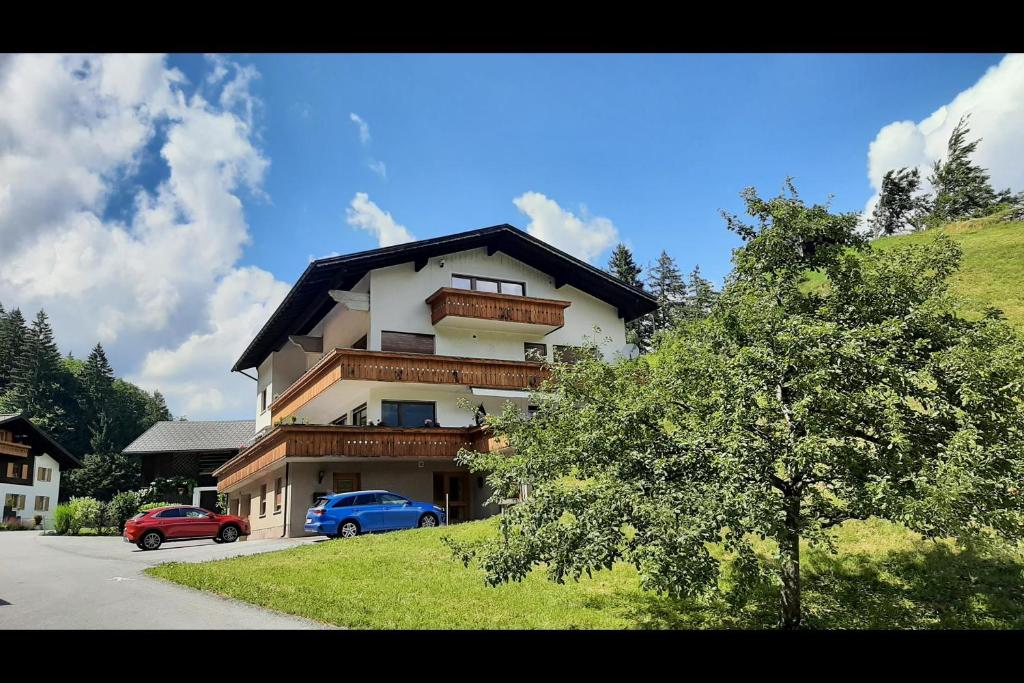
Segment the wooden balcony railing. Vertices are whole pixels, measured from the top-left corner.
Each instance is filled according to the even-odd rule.
[[[375,458],[412,458],[417,459],[452,458],[463,448],[475,450],[489,449],[490,441],[482,427],[442,428],[398,428],[363,426],[299,425],[280,425],[213,472],[218,480],[218,489],[222,491],[287,457],[317,457],[340,456]]]
[[[27,457],[31,451],[31,447],[26,444],[22,444],[11,441],[0,441],[0,454],[22,457]]]
[[[558,329],[564,325],[564,310],[572,304],[568,301],[555,300],[476,291],[444,287],[439,289],[425,300],[431,307],[432,324],[437,324],[448,317],[468,318],[543,326],[553,329]]]
[[[344,380],[357,380],[462,385],[482,388],[527,390],[537,388],[550,375],[540,362],[514,361],[347,349],[334,349],[278,396],[270,406],[272,422],[289,416],[336,382]]]

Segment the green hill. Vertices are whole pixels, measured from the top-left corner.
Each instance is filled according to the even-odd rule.
[[[907,235],[880,238],[873,241],[872,246],[877,249],[888,249],[899,245],[922,244],[942,233],[950,235],[963,249],[963,258],[959,272],[953,278],[953,290],[968,302],[969,312],[980,313],[986,306],[993,306],[1002,310],[1010,322],[1024,330],[1024,222],[1000,222],[1005,212],[988,217],[949,224],[940,228]],[[809,288],[825,287],[824,276],[816,273],[809,278]]]

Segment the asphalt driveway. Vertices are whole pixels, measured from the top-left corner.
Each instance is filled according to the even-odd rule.
[[[167,562],[198,562],[277,550],[319,540],[310,539],[253,540],[220,545],[208,540],[168,543],[156,551],[145,552],[117,537],[67,537],[45,536],[38,532],[0,532],[0,629],[40,629],[57,628],[88,629],[286,629],[327,628],[316,623],[185,588],[143,575],[144,568]]]

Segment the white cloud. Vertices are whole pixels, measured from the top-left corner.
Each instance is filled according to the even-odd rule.
[[[352,227],[369,232],[377,238],[379,246],[384,247],[414,241],[415,237],[403,226],[397,223],[389,212],[384,211],[368,198],[367,193],[357,192],[346,209],[347,223]]]
[[[219,57],[208,58],[213,70],[199,86],[193,86],[160,55],[15,55],[0,61],[0,175],[0,241],[4,246],[4,266],[0,271],[0,302],[31,312],[43,306],[51,316],[60,346],[83,356],[97,340],[102,341],[119,373],[133,376],[142,363],[146,369],[137,375],[150,389],[166,389],[150,379],[164,379],[172,411],[192,410],[191,418],[218,414],[234,405],[228,394],[237,389],[222,342],[209,351],[219,365],[194,376],[193,395],[208,397],[201,407],[190,396],[170,390],[190,373],[185,366],[178,367],[179,376],[156,373],[145,351],[158,347],[169,353],[187,353],[191,340],[230,324],[210,318],[221,310],[203,304],[242,271],[255,280],[255,273],[235,266],[250,238],[240,195],[259,196],[269,163],[254,142],[253,120],[259,104],[248,90],[257,72]],[[157,149],[167,173],[154,187],[137,188],[139,164]],[[111,201],[126,209],[107,216]],[[272,300],[277,291],[266,287],[257,290]]]
[[[355,113],[350,113],[350,120],[358,127],[360,142],[364,145],[368,144],[371,138],[370,137],[369,126],[362,118]]]
[[[865,217],[873,210],[884,174],[888,170],[903,167],[920,168],[924,188],[928,186],[927,179],[934,161],[944,157],[949,136],[962,115],[969,114],[970,139],[983,138],[972,159],[989,171],[993,185],[998,190],[1010,187],[1016,191],[1024,189],[1024,165],[1019,162],[1024,156],[1024,55],[1012,54],[1005,57],[996,65],[992,67],[974,84],[920,122],[902,121],[889,124],[882,128],[871,143],[868,152],[868,176],[875,193],[866,204]]]
[[[386,179],[387,175],[386,166],[383,161],[371,161],[368,165],[371,171],[372,171],[381,177],[381,178]]]
[[[527,229],[528,233],[558,248],[586,261],[591,261],[615,243],[618,238],[618,231],[609,219],[601,217],[592,217],[587,215],[586,207],[581,207],[582,219],[563,209],[553,200],[538,192],[527,192],[512,200],[516,207],[531,219]]]

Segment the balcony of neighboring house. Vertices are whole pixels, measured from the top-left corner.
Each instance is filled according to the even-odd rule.
[[[428,385],[436,389],[447,387],[453,390],[469,387],[490,390],[523,391],[537,389],[550,374],[541,362],[471,358],[388,351],[372,351],[348,348],[335,348],[279,394],[270,406],[272,424],[301,412],[303,418],[318,424],[327,424],[333,421],[339,407],[355,403],[378,382],[389,382]]]
[[[331,458],[376,458],[428,460],[433,459],[448,460],[455,457],[462,448],[474,450],[489,450],[493,445],[484,428],[478,426],[447,428],[407,428],[372,426],[296,425],[279,425],[214,471],[219,491],[228,490],[248,478],[275,466],[288,458],[310,461]]]
[[[8,430],[0,430],[0,455],[6,455],[18,457],[26,457],[30,454],[31,446],[27,444],[20,443],[15,441],[14,434]]]
[[[525,296],[523,286],[513,282],[514,287],[504,283],[497,283],[495,287],[505,286],[502,292],[466,288],[442,287],[425,300],[431,308],[431,320],[434,327],[482,330],[521,334],[525,336],[541,336],[563,327],[565,323],[565,310],[572,302]],[[474,279],[470,282],[479,286],[483,286]]]

